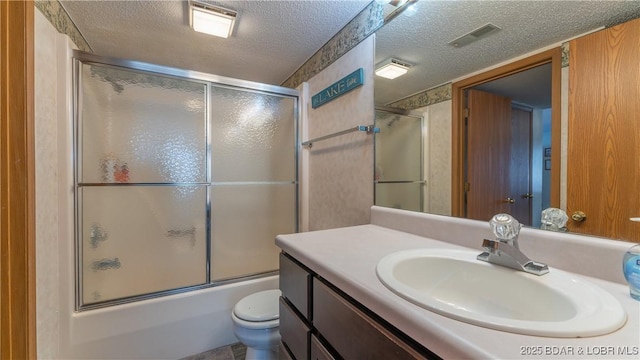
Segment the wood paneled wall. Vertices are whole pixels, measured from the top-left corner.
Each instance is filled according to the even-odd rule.
[[[0,359],[36,359],[35,262],[35,177],[34,156],[34,5],[33,1],[0,1],[0,126],[0,316]]]

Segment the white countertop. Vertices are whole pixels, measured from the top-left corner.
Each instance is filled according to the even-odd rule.
[[[406,301],[389,290],[378,280],[375,271],[378,261],[387,254],[401,250],[423,248],[464,248],[460,246],[376,225],[371,224],[343,228],[277,236],[276,245],[387,321],[441,357],[447,359],[613,359],[640,359],[640,303],[630,298],[628,287],[619,283],[583,276],[586,279],[608,291],[618,299],[627,312],[627,322],[620,330],[607,335],[585,338],[552,338],[523,335],[499,331],[468,324],[439,315]],[[482,238],[478,237],[478,252]]]

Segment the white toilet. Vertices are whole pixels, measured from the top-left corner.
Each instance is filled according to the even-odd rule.
[[[233,321],[234,333],[241,343],[247,346],[246,360],[273,360],[278,359],[278,349],[281,337],[279,333],[279,304],[280,290],[276,289],[254,293],[243,298],[235,305],[231,315]]]

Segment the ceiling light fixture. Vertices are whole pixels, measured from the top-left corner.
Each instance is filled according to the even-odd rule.
[[[383,77],[389,79],[394,79],[407,73],[409,69],[412,65],[404,61],[393,58],[391,58],[378,65],[376,69],[375,74],[378,76]]]
[[[225,38],[228,38],[232,33],[237,15],[236,11],[231,10],[197,1],[191,0],[189,2],[189,12],[190,26],[196,31],[208,34]]]

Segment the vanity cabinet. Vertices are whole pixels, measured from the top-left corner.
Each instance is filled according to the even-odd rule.
[[[311,350],[310,348],[311,359],[316,360],[337,360],[324,345],[320,341],[314,334],[311,337]]]
[[[280,359],[308,359],[310,355],[311,327],[311,295],[312,277],[311,272],[302,265],[283,253],[280,253],[280,269],[279,284],[282,294],[279,305],[280,317],[280,332],[282,340],[282,346],[287,350],[283,353],[281,348],[280,355]]]
[[[282,294],[280,301],[280,331],[282,339],[282,347],[286,349],[281,358],[324,360],[343,359],[440,359],[436,355],[381,319],[353,299],[285,253],[280,254],[280,287]]]
[[[287,301],[284,297],[281,297],[279,306],[280,314],[280,331],[283,346],[289,349],[290,357],[296,359],[306,359],[308,356],[311,330],[307,322],[297,314],[293,307]]]

